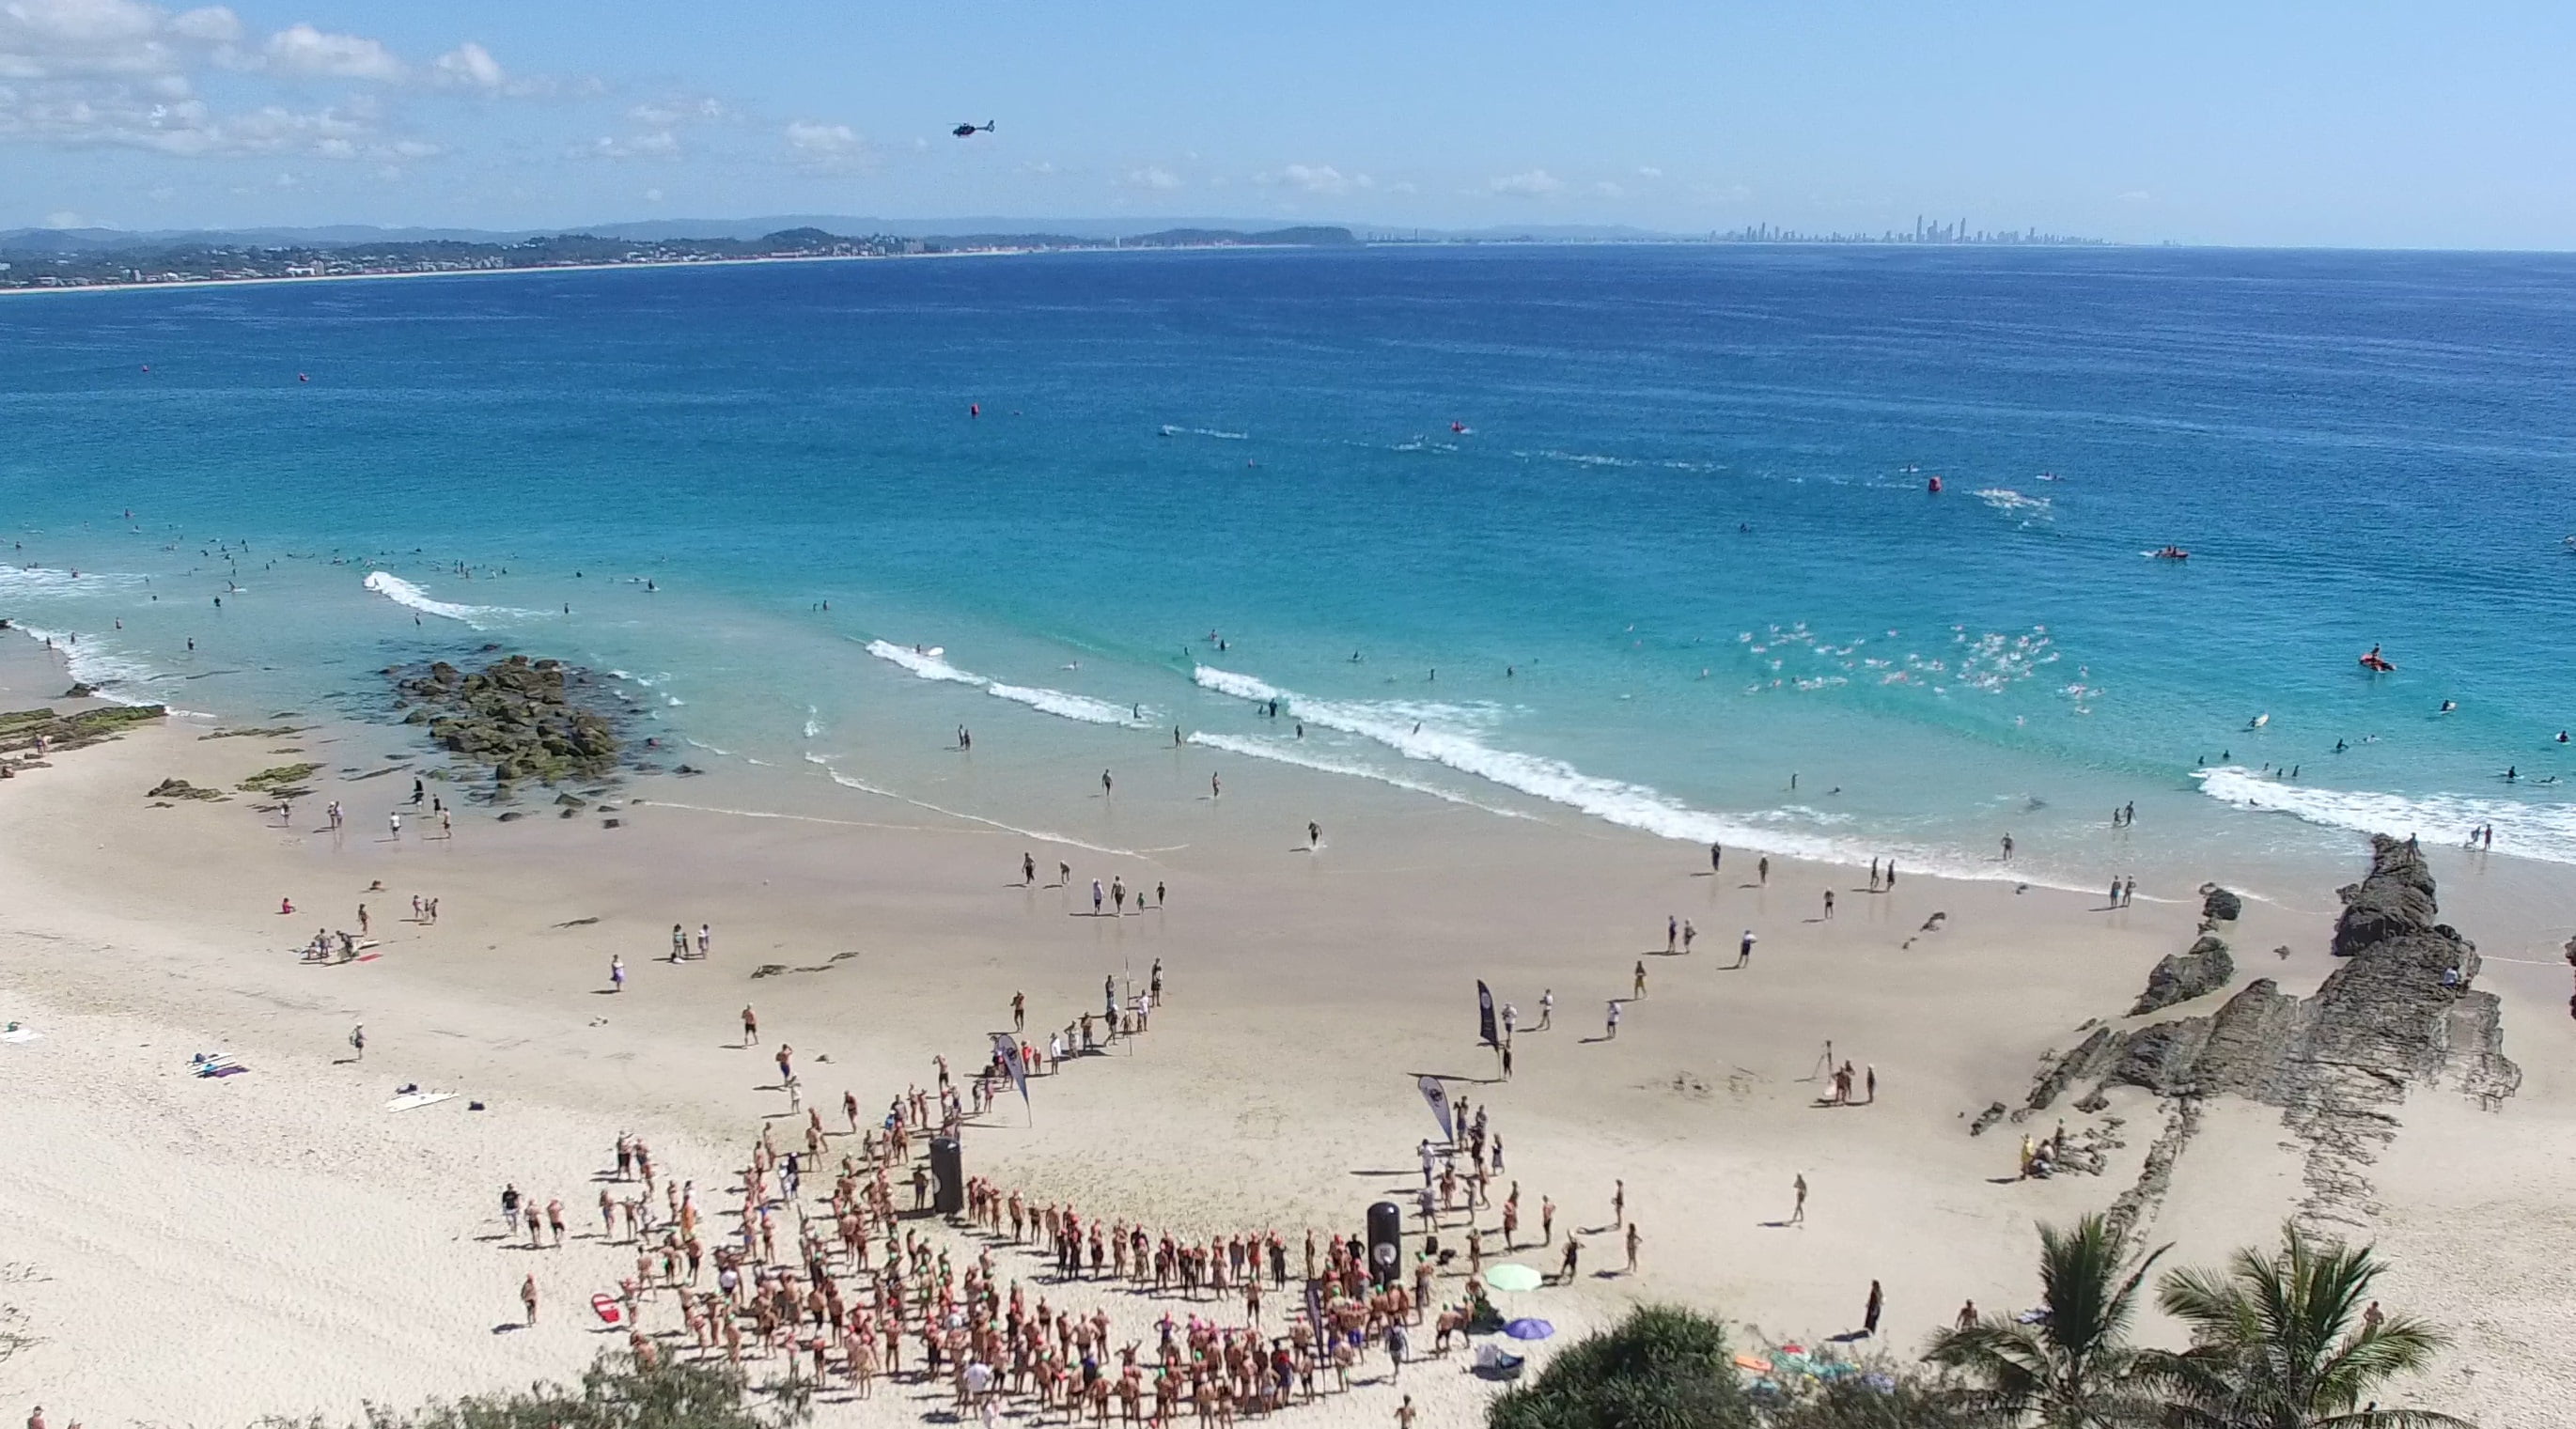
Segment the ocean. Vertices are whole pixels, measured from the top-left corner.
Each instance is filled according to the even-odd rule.
[[[1484,246],[1049,255],[585,272],[34,295],[0,300],[0,616],[56,641],[109,694],[231,720],[298,710],[383,715],[386,665],[501,645],[609,669],[669,750],[800,802],[908,798],[1018,827],[1008,779],[958,787],[934,753],[969,726],[980,758],[1051,780],[1187,739],[1234,780],[1281,761],[1503,816],[1620,825],[1683,841],[2093,888],[2124,868],[2150,881],[2346,872],[2364,830],[2455,841],[2491,822],[2497,855],[2575,864],[2576,688],[2576,259],[2549,256],[2093,249]],[[2105,852],[2111,810],[2135,803],[2136,826]]]

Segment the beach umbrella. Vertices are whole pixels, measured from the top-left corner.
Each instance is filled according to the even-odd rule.
[[[1547,1320],[1531,1318],[1519,1318],[1506,1323],[1503,1332],[1509,1337],[1520,1340],[1540,1340],[1553,1336],[1554,1328]]]
[[[1532,1268],[1514,1263],[1503,1263],[1492,1267],[1484,1273],[1485,1283],[1493,1289],[1509,1292],[1522,1292],[1536,1289],[1544,1282],[1541,1274]]]

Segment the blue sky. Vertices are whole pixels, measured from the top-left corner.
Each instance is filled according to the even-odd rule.
[[[676,0],[156,5],[137,0],[8,0],[0,5],[0,226],[79,223],[141,228],[342,222],[539,228],[615,219],[829,213],[887,217],[1205,215],[1444,227],[1615,222],[1687,232],[1767,223],[1849,231],[1912,227],[1915,215],[2127,239],[2230,243],[2559,248],[2576,244],[2576,4],[2168,3],[2152,6],[1736,0],[1598,5],[1107,0],[684,4]],[[960,142],[948,126],[990,119],[998,132]]]

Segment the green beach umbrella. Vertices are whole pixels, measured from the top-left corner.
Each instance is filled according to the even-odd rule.
[[[1493,1266],[1484,1272],[1484,1282],[1493,1289],[1508,1292],[1522,1292],[1536,1289],[1544,1282],[1541,1274],[1532,1268],[1514,1263],[1504,1263]]]

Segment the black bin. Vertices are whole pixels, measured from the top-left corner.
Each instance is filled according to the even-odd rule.
[[[944,1216],[962,1215],[965,1209],[965,1179],[963,1175],[961,1145],[955,1137],[938,1136],[931,1139],[929,1147],[929,1161],[934,1183],[933,1210]]]

